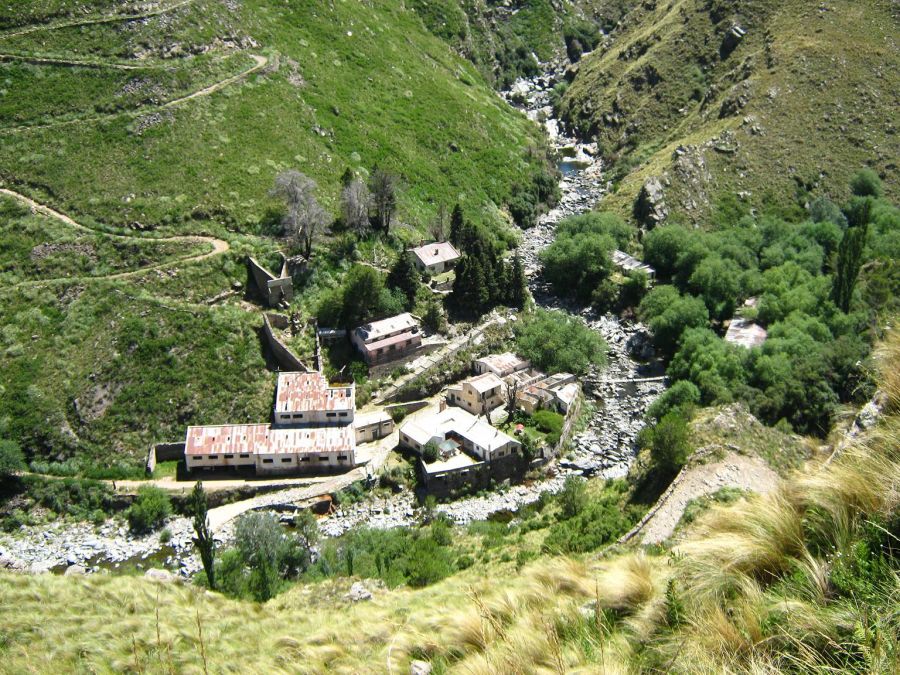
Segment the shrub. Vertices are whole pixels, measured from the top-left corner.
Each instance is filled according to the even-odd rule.
[[[400,406],[390,409],[389,413],[392,419],[395,423],[399,423],[401,421],[407,416],[408,412],[406,406]]]
[[[686,462],[690,452],[689,433],[688,423],[678,412],[670,412],[664,416],[656,426],[650,430],[650,449],[652,461],[659,469],[668,474],[677,472]]]
[[[138,491],[137,498],[127,511],[126,516],[131,530],[137,533],[149,532],[158,528],[171,513],[172,509],[170,498],[166,492],[153,486],[142,486]]]
[[[685,380],[679,380],[667,390],[648,408],[647,417],[657,422],[670,412],[677,411],[686,417],[690,416],[690,409],[700,403],[701,397],[700,390],[692,382]]]
[[[883,196],[883,186],[881,180],[876,172],[870,169],[862,169],[855,174],[851,180],[850,186],[854,195],[862,197],[870,196],[875,198]]]
[[[571,476],[566,479],[563,489],[557,496],[557,501],[560,506],[562,519],[568,519],[572,518],[583,512],[588,503],[587,491],[585,482],[577,477]]]
[[[0,440],[0,479],[7,477],[16,472],[21,471],[27,468],[24,455],[19,445],[13,441],[7,440]]]
[[[440,457],[440,447],[433,441],[429,441],[423,448],[422,454],[423,460],[427,463],[433,463]]]

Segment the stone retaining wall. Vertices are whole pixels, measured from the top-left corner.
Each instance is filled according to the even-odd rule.
[[[312,370],[293,353],[274,333],[268,315],[263,315],[263,334],[267,344],[280,367],[288,371],[312,372]]]
[[[155,469],[158,462],[167,461],[180,460],[184,458],[185,444],[184,440],[176,442],[168,442],[155,444],[150,446],[146,463],[146,472],[151,475]]]

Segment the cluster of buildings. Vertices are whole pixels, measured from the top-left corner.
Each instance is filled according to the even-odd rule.
[[[388,415],[381,413],[355,418],[355,385],[331,386],[321,372],[283,372],[278,375],[272,423],[190,426],[187,430],[184,452],[187,471],[228,469],[264,475],[348,470],[356,466],[356,444],[386,436],[393,432],[393,421]]]
[[[452,489],[465,484],[486,486],[490,480],[503,480],[522,468],[522,443],[490,424],[490,412],[509,403],[530,415],[540,409],[548,409],[566,415],[573,406],[580,392],[575,376],[567,373],[548,375],[531,368],[529,362],[510,352],[483,357],[473,362],[474,375],[448,388],[442,409],[432,416],[408,421],[400,427],[399,442],[401,446],[421,456],[420,471],[428,489]],[[431,452],[425,451],[431,445]]]

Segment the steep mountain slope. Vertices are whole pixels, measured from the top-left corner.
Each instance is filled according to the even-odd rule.
[[[416,15],[397,0],[374,3],[288,3],[275,6],[259,0],[171,0],[87,8],[77,2],[19,3],[5,9],[0,32],[4,94],[0,108],[0,178],[67,211],[119,226],[136,222],[152,227],[188,219],[223,221],[245,231],[256,228],[272,205],[266,196],[277,170],[296,167],[321,182],[324,203],[334,206],[340,178],[346,168],[369,169],[378,164],[405,176],[405,217],[415,220],[459,199],[478,209],[484,202],[504,203],[512,184],[540,166],[538,131],[501,102],[471,66],[425,29]]]
[[[843,201],[851,173],[867,165],[880,172],[891,195],[897,190],[899,144],[896,132],[900,55],[897,38],[900,21],[896,3],[880,0],[857,2],[838,0],[825,3],[757,1],[736,3],[723,0],[682,0],[642,3],[629,14],[605,44],[583,59],[560,108],[572,125],[597,138],[602,154],[610,160],[613,178],[621,183],[606,204],[629,214],[644,182],[653,177],[662,183],[651,199],[678,219],[701,222],[722,202],[737,202],[741,208],[787,207],[795,194],[818,193]]]

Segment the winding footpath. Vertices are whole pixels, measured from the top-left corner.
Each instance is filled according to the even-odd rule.
[[[78,277],[65,277],[25,281],[6,287],[11,288],[26,285],[32,285],[61,280],[65,281],[108,279],[113,280],[130,278],[156,269],[187,264],[207,259],[227,252],[231,246],[225,240],[203,235],[177,235],[162,237],[139,236],[107,232],[91,228],[76,221],[67,215],[17,192],[4,188],[0,188],[0,194],[18,201],[29,207],[32,211],[54,219],[72,228],[82,232],[138,242],[161,243],[186,242],[210,244],[211,249],[203,253],[190,255],[170,261],[143,267],[133,270],[105,275]]]

